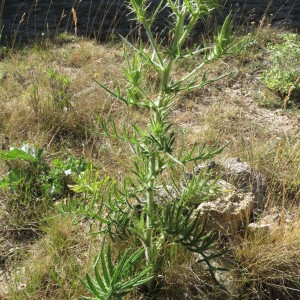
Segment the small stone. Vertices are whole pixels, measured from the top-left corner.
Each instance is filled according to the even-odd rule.
[[[271,226],[271,224],[263,224],[251,223],[248,225],[248,229],[252,232],[260,232],[265,234],[270,232]]]

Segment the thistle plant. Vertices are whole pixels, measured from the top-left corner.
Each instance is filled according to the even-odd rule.
[[[125,64],[123,70],[127,80],[126,92],[122,92],[119,86],[115,92],[99,82],[100,86],[118,100],[122,101],[128,106],[149,111],[148,125],[144,127],[134,124],[124,124],[121,129],[113,120],[112,125],[102,122],[103,130],[107,137],[121,139],[127,143],[134,154],[132,175],[123,179],[121,186],[111,179],[109,184],[106,178],[98,182],[103,191],[90,190],[83,174],[79,176],[77,184],[74,188],[97,196],[92,198],[88,205],[69,202],[62,210],[74,212],[99,221],[103,245],[106,238],[111,239],[133,237],[137,248],[142,249],[145,258],[138,257],[140,261],[137,267],[144,276],[128,277],[129,284],[124,278],[118,281],[124,284],[123,289],[118,285],[118,290],[127,292],[136,285],[147,282],[149,293],[154,293],[156,286],[156,277],[159,273],[163,258],[161,254],[167,243],[177,243],[185,246],[187,250],[197,253],[202,257],[199,261],[205,262],[213,278],[217,283],[211,261],[221,254],[206,250],[211,249],[219,234],[205,231],[205,222],[195,208],[197,203],[201,203],[217,191],[216,179],[212,181],[210,172],[204,171],[190,179],[185,175],[187,166],[213,157],[221,152],[223,148],[213,147],[209,149],[203,146],[195,145],[189,150],[183,145],[175,148],[176,134],[170,115],[181,91],[191,91],[199,89],[220,78],[207,79],[205,71],[201,76],[199,74],[207,64],[219,58],[227,52],[232,43],[231,30],[232,24],[228,16],[219,33],[214,36],[214,46],[190,50],[185,46],[186,42],[197,22],[203,19],[217,7],[218,1],[192,0],[173,0],[162,1],[149,13],[151,6],[148,0],[130,0],[129,7],[132,14],[143,27],[148,38],[147,45],[141,41],[137,47],[124,39],[125,48],[124,52]],[[105,247],[103,246],[95,263],[95,280],[87,274],[87,288],[98,299],[120,298],[124,293],[113,293],[111,282],[116,276],[120,278],[118,271],[122,269],[124,264],[131,264],[125,259],[117,260],[116,264],[105,263],[104,256]],[[170,13],[168,21],[171,38],[169,45],[164,46],[153,36],[152,27],[158,15],[165,7]],[[178,79],[171,75],[178,61],[191,58],[196,55],[203,60],[198,66]],[[150,65],[154,70],[159,83],[157,89],[145,84],[145,71]],[[162,188],[168,196],[164,198],[158,194]],[[102,261],[100,274],[97,266],[100,259]],[[111,262],[109,249],[106,255],[108,262]],[[181,170],[178,176],[174,175],[174,170]],[[115,274],[110,277],[106,274]]]

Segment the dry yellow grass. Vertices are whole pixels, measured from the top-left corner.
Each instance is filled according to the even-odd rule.
[[[93,264],[93,259],[97,255],[99,246],[99,239],[95,236],[90,235],[89,227],[89,223],[83,223],[79,225],[73,225],[74,219],[64,216],[50,220],[43,230],[47,234],[34,244],[27,246],[26,253],[26,259],[15,265],[12,276],[8,278],[7,282],[9,293],[6,299],[65,299],[78,299],[86,293],[79,280],[79,276],[84,278],[87,271],[90,271]]]
[[[300,294],[299,284],[300,282],[300,259],[299,255],[300,233],[300,227],[299,210],[298,215],[292,227],[287,227],[283,224],[274,232],[270,235],[260,232],[253,233],[240,240],[238,244],[234,247],[235,263],[238,267],[235,278],[237,286],[241,287],[240,295],[245,299],[298,299]]]

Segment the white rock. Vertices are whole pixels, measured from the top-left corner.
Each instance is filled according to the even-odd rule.
[[[201,210],[201,214],[207,221],[207,228],[212,229],[216,228],[222,231],[224,231],[230,234],[234,234],[238,232],[239,229],[243,223],[249,222],[249,220],[255,205],[255,196],[251,193],[238,193],[234,191],[230,193],[224,197],[220,197],[212,201],[208,201],[203,203],[198,206],[197,210]]]

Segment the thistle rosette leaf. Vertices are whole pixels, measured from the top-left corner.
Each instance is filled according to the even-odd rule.
[[[87,272],[86,277],[87,282],[81,280],[86,289],[96,297],[92,298],[86,297],[83,299],[107,300],[117,298],[115,299],[120,299],[131,291],[135,287],[146,283],[153,278],[152,268],[148,266],[139,271],[138,265],[140,262],[144,251],[142,248],[131,253],[128,249],[122,254],[119,251],[116,265],[113,262],[110,244],[108,244],[105,254],[103,247],[100,254],[100,260],[101,274],[97,265],[94,266],[94,273],[95,277],[93,279]]]

